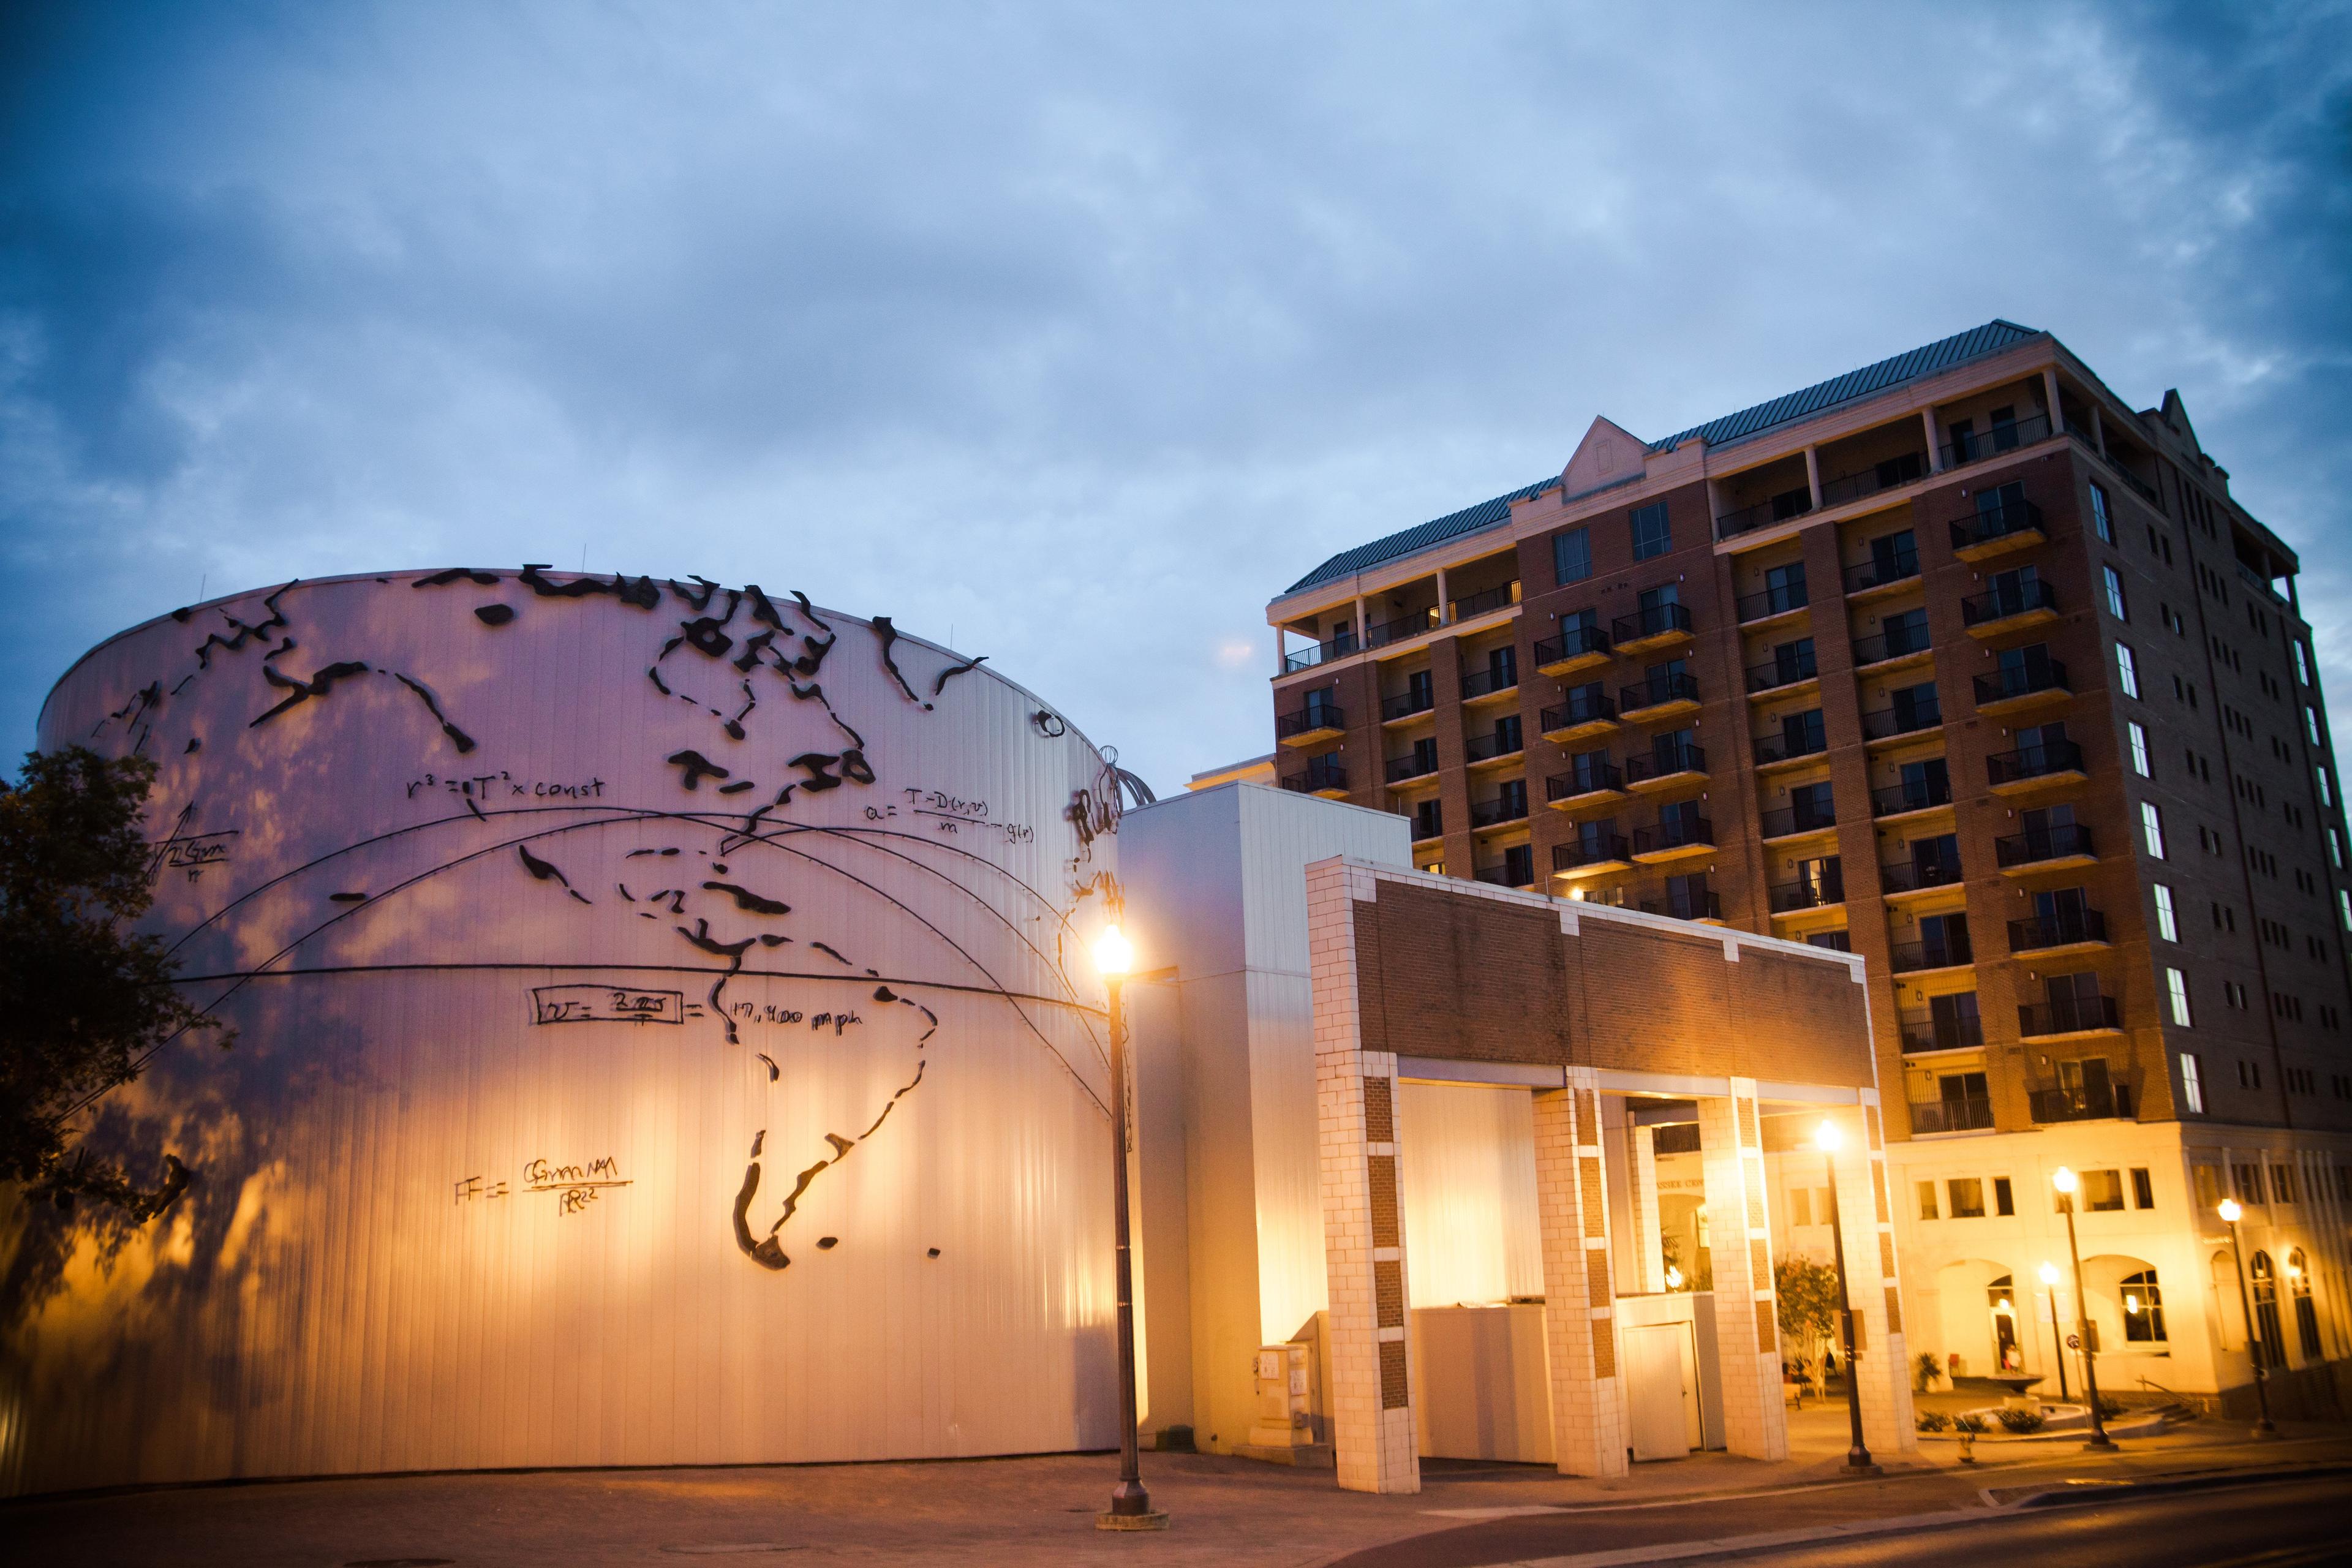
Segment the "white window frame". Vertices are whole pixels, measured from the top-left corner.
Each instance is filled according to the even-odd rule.
[[[2136,700],[2141,697],[2135,654],[2129,645],[2117,642],[2116,647],[2117,671],[2121,687],[2126,696]]]
[[[2167,858],[2160,807],[2153,802],[2141,802],[2140,806],[2140,816],[2145,846],[2152,858],[2161,860]]]
[[[2141,777],[2153,777],[2147,732],[2141,724],[2134,721],[2127,721],[2127,732],[2135,770]]]
[[[2305,705],[2304,711],[2307,737],[2311,745],[2317,746],[2323,745],[2315,709],[2309,705]]]
[[[2191,1113],[2202,1114],[2205,1109],[2201,1085],[2201,1068],[2198,1056],[2189,1052],[2179,1052],[2178,1057],[2183,1090],[2183,1108]]]
[[[2327,769],[2324,764],[2315,764],[2315,773],[2320,803],[2325,807],[2334,807],[2334,793]]]
[[[2110,498],[2105,488],[2096,481],[2091,481],[2089,485],[2095,531],[2100,541],[2112,545],[2115,542]]]
[[[2305,646],[2302,639],[2296,637],[2291,643],[2294,658],[2297,684],[2307,687],[2311,685],[2310,664]]]
[[[2102,568],[2105,591],[2110,614],[2119,621],[2128,621],[2124,586],[2119,573],[2112,564],[2103,564]]]
[[[2165,970],[2166,987],[2171,1022],[2179,1027],[2193,1027],[2187,980],[2184,972],[2178,967],[2167,966]]]
[[[2162,940],[2176,943],[2179,941],[2173,892],[2168,885],[2156,882],[2153,886],[2154,900],[2158,914],[2158,931]]]
[[[2340,870],[2346,868],[2340,834],[2336,826],[2331,824],[2326,826],[2326,837],[2332,868]]]

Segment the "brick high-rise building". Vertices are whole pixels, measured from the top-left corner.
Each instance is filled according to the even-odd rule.
[[[2103,1386],[2251,1397],[2247,1331],[2219,1199],[2242,1201],[2248,1299],[2283,1400],[2325,1400],[2352,1344],[2344,1310],[2352,1178],[2347,827],[2293,552],[2236,503],[2175,394],[2136,412],[2050,334],[2000,321],[1654,442],[1596,418],[1560,475],[1330,558],[1273,602],[1275,727],[1282,784],[1411,816],[1421,867],[1846,948],[1867,959],[1881,1081],[1909,1108],[1890,1112],[1913,1344],[1964,1369],[2058,1371],[2045,1264],[2071,1332],[2073,1273],[2050,1180],[2062,1163],[2083,1173],[2082,1251]],[[1800,1188],[1773,1221],[1801,1239],[1816,1218]]]

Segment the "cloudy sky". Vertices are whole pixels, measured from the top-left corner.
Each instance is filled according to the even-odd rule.
[[[1595,6],[1471,5],[0,5],[0,744],[29,747],[41,696],[82,648],[115,629],[196,598],[303,574],[530,560],[782,585],[979,653],[1054,701],[1164,792],[1198,769],[1267,749],[1265,601],[1329,552],[1555,473],[1593,414],[1657,436],[1999,315],[2052,331],[2140,406],[2176,385],[2242,500],[2301,551],[2336,696],[2352,683],[2352,14],[2343,5]]]

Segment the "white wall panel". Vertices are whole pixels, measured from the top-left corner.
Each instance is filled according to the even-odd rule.
[[[50,697],[41,742],[144,752],[162,766],[149,817],[160,847],[154,930],[174,944],[191,991],[239,1029],[234,1050],[184,1039],[96,1109],[89,1142],[102,1155],[179,1153],[200,1181],[162,1221],[118,1234],[99,1215],[11,1214],[0,1268],[0,1487],[14,1491],[227,1477],[444,1468],[877,1458],[1096,1447],[1116,1436],[1101,990],[1084,955],[1115,839],[1082,846],[1068,808],[1105,783],[1098,753],[1030,693],[942,649],[780,596],[771,622],[723,588],[698,612],[671,585],[571,597],[500,574],[425,586],[420,574],[331,580],[232,598],[126,632],[85,657]],[[734,1214],[757,1142],[761,1174],[745,1222],[773,1268],[739,1245]],[[727,770],[686,787],[688,752]]]
[[[1486,1304],[1543,1293],[1531,1096],[1524,1089],[1410,1083],[1401,1085],[1398,1117],[1399,1173],[1403,1200],[1409,1289],[1413,1308]]]

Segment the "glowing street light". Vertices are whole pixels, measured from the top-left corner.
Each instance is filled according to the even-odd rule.
[[[1121,983],[1133,966],[1133,948],[1115,922],[1106,927],[1095,942],[1093,957],[1107,985],[1111,1075],[1118,1371],[1120,1406],[1121,1475],[1108,1510],[1097,1514],[1097,1528],[1127,1531],[1165,1529],[1169,1515],[1154,1510],[1139,1475],[1128,1169],[1129,1131],[1125,1033],[1121,1005]]]
[[[1855,1363],[1855,1340],[1853,1316],[1848,1287],[1834,1155],[1843,1139],[1835,1122],[1825,1119],[1818,1125],[1815,1144],[1822,1152],[1828,1174],[1833,1251],[1837,1278],[1843,1351],[1849,1397],[1850,1447],[1845,1467],[1849,1473],[1875,1474],[1880,1473],[1865,1445],[1860,1411],[1859,1374]]]
[[[2055,1352],[2062,1403],[2068,1400],[2063,1331],[2057,1305],[2057,1288],[2061,1276],[2054,1264],[2045,1261],[2039,1266],[2039,1277],[2051,1296],[2053,1346]]]
[[[2256,1436],[2274,1436],[2276,1430],[2267,1406],[2265,1347],[2249,1304],[2238,1226],[2243,1211],[2236,1200],[2224,1197],[2217,1206],[2217,1212],[2229,1226],[2241,1302],[2242,1316],[2246,1327],[2259,1414],[2254,1431]]]
[[[2071,1168],[2062,1165],[2053,1173],[2053,1184],[2059,1195],[2059,1204],[2066,1217],[2080,1341],[2084,1360],[2084,1367],[2092,1435],[2084,1447],[2095,1450],[2113,1450],[2116,1447],[2105,1429],[2096,1382],[2094,1332],[2087,1310],[2087,1299],[2084,1291],[2074,1214],[2074,1196],[2080,1181]]]

